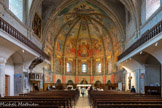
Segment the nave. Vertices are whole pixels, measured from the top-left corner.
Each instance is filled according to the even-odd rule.
[[[18,95],[20,96],[7,96],[0,98],[0,107],[15,107],[28,108],[26,107],[35,108],[43,108],[41,107],[48,108],[95,108],[137,108],[135,107],[142,108],[161,108],[162,106],[162,100],[160,96],[158,95],[146,95],[137,93],[125,92],[117,91],[113,90],[105,91],[99,91],[95,90],[89,91],[89,94],[85,96],[79,96],[79,92],[78,91],[70,90],[66,91],[62,90],[57,90],[53,91],[39,92],[34,92],[23,94]]]

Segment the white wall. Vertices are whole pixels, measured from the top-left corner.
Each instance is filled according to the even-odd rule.
[[[145,65],[145,72],[146,70],[145,75],[145,86],[150,86],[152,84],[158,83],[160,86],[160,66],[156,65]]]
[[[14,66],[11,58],[7,61],[5,69],[5,75],[9,75],[10,79],[10,88],[9,86],[10,91],[9,95],[12,96],[14,96]]]

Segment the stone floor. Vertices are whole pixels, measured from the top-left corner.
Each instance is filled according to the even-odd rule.
[[[75,106],[75,108],[91,108],[90,105],[88,98],[88,96],[83,96],[85,97],[79,97],[79,98]]]

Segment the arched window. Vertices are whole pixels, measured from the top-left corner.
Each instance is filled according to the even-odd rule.
[[[97,66],[97,72],[101,72],[101,63],[98,63]]]
[[[19,20],[23,21],[23,0],[9,0],[9,8],[15,15],[16,17],[17,15],[18,19],[21,19]]]
[[[67,72],[71,72],[72,68],[71,67],[71,63],[67,62],[66,69],[67,67]]]
[[[160,6],[160,0],[146,0],[146,19],[148,19]]]
[[[82,72],[85,73],[87,72],[87,65],[88,64],[84,63],[82,65]]]

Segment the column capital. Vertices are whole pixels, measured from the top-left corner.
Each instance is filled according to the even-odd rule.
[[[5,59],[0,57],[0,64],[5,64],[6,62],[6,60]]]

